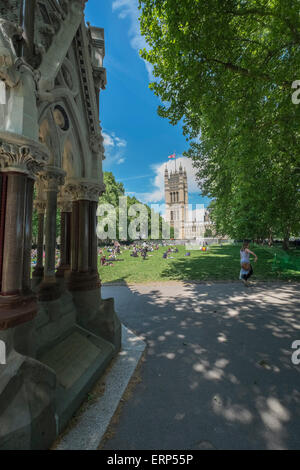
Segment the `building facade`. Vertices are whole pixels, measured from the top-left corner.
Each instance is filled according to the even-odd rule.
[[[174,229],[174,238],[181,240],[192,240],[205,237],[209,232],[209,238],[215,234],[214,226],[211,220],[207,209],[197,210],[195,218],[195,213],[189,205],[188,200],[188,182],[186,170],[185,170],[180,163],[179,169],[174,171],[169,171],[167,167],[165,169],[164,179],[165,183],[165,194],[166,214],[165,218],[167,223]]]
[[[171,171],[169,172],[166,166],[164,178],[165,182],[165,193],[166,215],[166,221],[174,230],[174,238],[181,239],[185,239],[185,224],[187,220],[188,198],[188,184],[186,171],[180,164],[179,170]]]
[[[5,344],[6,360],[0,367],[0,449],[47,449],[62,430],[91,387],[121,347],[121,325],[114,311],[113,299],[102,300],[97,262],[96,213],[99,197],[105,190],[102,177],[102,161],[104,157],[103,139],[99,122],[99,94],[106,86],[106,71],[102,64],[105,53],[103,29],[86,25],[84,18],[85,0],[8,0],[0,3],[0,293],[0,343]],[[38,231],[37,264],[31,276],[31,248],[33,203],[38,213]],[[59,269],[55,267],[56,245],[56,214],[59,207],[61,214],[60,238],[61,242],[61,259]]]

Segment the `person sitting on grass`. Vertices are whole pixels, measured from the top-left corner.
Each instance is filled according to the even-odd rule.
[[[167,259],[168,257],[168,252],[164,252],[163,255],[163,259]]]
[[[134,247],[133,251],[130,256],[134,257],[138,257],[138,253],[136,247]]]

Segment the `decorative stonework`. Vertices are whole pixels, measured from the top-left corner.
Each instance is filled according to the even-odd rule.
[[[100,68],[93,68],[93,76],[96,88],[100,89],[105,90],[107,83],[107,77],[106,68],[102,67]]]
[[[35,177],[42,170],[45,165],[47,161],[47,155],[38,151],[37,149],[26,145],[19,145],[2,141],[0,139],[0,165],[1,171],[10,171],[19,172],[27,174],[32,177]]]
[[[94,201],[97,202],[99,201],[99,197],[105,192],[105,185],[96,183],[86,182],[68,182],[65,189],[67,193],[71,195],[73,201],[80,200]]]
[[[17,24],[19,22],[20,18],[20,11],[21,7],[20,2],[19,0],[8,0],[2,3],[1,2],[0,11],[0,17]]]
[[[96,88],[101,89],[105,89],[107,83],[107,79],[106,70],[103,66],[103,62],[105,55],[105,49],[104,32],[103,28],[92,27],[88,22],[88,36],[90,44],[91,61],[93,70],[93,76]]]
[[[61,212],[72,212],[72,201],[70,200],[64,200],[59,198],[58,201],[58,208],[59,208]]]
[[[59,192],[59,187],[64,185],[65,179],[65,173],[62,169],[52,167],[48,167],[40,176],[41,181],[44,183],[46,192],[51,191]]]
[[[36,51],[40,53],[40,62],[39,69],[41,72],[41,78],[39,84],[39,90],[41,93],[46,92],[51,92],[55,85],[55,79],[62,65],[68,50],[79,27],[83,19],[83,13],[86,0],[71,0],[67,1],[63,0],[50,2],[43,0],[39,0],[36,15],[36,30],[38,31],[36,43],[37,44]]]
[[[0,78],[5,81],[6,85],[10,87],[13,87],[17,85],[20,79],[20,75],[15,65],[17,57],[13,42],[14,37],[22,37],[23,30],[16,24],[6,20],[0,18]]]
[[[95,85],[93,78],[93,72],[88,55],[88,48],[86,35],[84,35],[82,29],[79,28],[75,38],[77,56],[79,65],[81,85],[82,85],[82,90],[84,94],[84,100],[89,131],[90,131],[90,146],[93,153],[102,154],[103,152],[101,145],[103,141],[101,134],[101,130],[99,120],[99,114],[96,100]]]
[[[66,190],[64,185],[63,187],[60,188],[60,193],[59,191],[57,202],[58,200],[58,206],[62,213],[63,212],[72,212],[72,202],[69,192],[68,194]]]
[[[102,156],[102,159],[104,159],[104,146],[103,144],[104,140],[102,135],[100,134],[91,134],[90,137],[90,147],[93,153],[99,155],[99,152]]]

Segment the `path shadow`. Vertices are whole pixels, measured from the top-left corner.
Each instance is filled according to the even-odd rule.
[[[104,287],[104,296],[115,296],[117,312],[124,323],[144,338],[148,345],[147,358],[142,374],[142,382],[138,385],[132,398],[126,405],[115,437],[106,444],[109,449],[192,449],[201,448],[203,441],[217,449],[299,449],[300,421],[300,367],[292,364],[291,360],[293,340],[300,339],[300,323],[299,284],[264,284],[245,289],[240,283],[216,283],[196,284],[186,283],[177,285],[143,286]]]

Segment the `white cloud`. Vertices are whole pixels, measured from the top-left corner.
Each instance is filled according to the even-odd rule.
[[[151,167],[155,174],[153,181],[153,191],[148,193],[137,193],[135,194],[137,198],[146,203],[158,203],[164,201],[165,196],[164,189],[164,176],[166,165],[169,171],[175,171],[175,161],[169,161],[171,162],[154,165]],[[180,157],[176,159],[176,167],[178,171],[180,164],[182,164],[183,169],[186,169],[188,182],[188,189],[189,193],[199,193],[200,189],[197,183],[195,173],[195,169],[193,168],[191,159],[184,157]]]
[[[112,6],[112,11],[119,11],[119,18],[122,19],[128,18],[130,22],[130,26],[129,33],[131,47],[137,51],[144,48],[147,48],[147,44],[145,40],[142,36],[140,31],[139,18],[138,0],[114,0]],[[146,69],[148,73],[149,80],[153,82],[153,69],[152,65],[145,61],[144,61]]]
[[[114,164],[118,164],[119,165],[125,162],[124,152],[127,146],[126,140],[116,136],[114,132],[109,133],[107,132],[102,132],[104,140],[105,153],[106,159],[104,162],[104,166],[106,169]]]
[[[114,139],[108,134],[104,132],[102,133],[104,140],[104,145],[106,149],[109,147],[113,147],[114,145]]]

